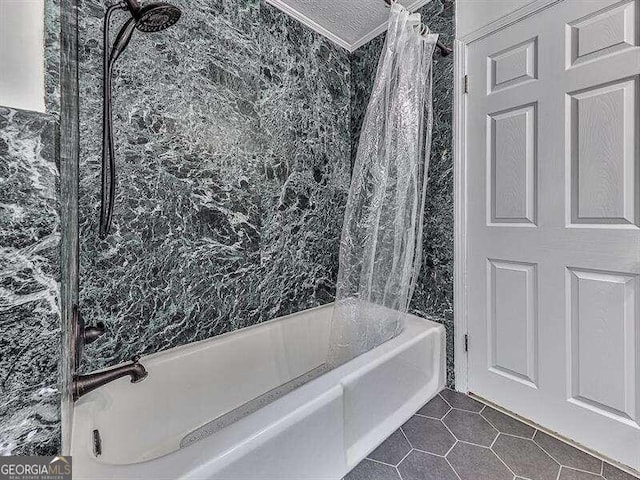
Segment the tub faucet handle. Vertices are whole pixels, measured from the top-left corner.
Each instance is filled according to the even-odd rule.
[[[99,322],[94,326],[88,326],[84,328],[83,335],[83,339],[85,344],[89,344],[93,342],[99,338],[99,337],[105,333],[105,326],[103,322]]]

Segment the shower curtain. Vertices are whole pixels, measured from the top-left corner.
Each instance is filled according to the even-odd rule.
[[[378,64],[376,78],[363,125],[351,181],[340,244],[339,269],[335,304],[331,325],[328,365],[337,366],[387,341],[400,333],[421,265],[423,218],[432,127],[432,57],[438,35],[425,32],[419,14],[412,14],[395,2],[391,9],[385,44]]]

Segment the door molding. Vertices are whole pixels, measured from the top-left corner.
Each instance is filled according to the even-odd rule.
[[[532,0],[530,3],[511,12],[486,25],[482,26],[459,39],[465,45],[472,43],[523,20],[553,5],[565,1],[563,0]]]
[[[466,230],[466,159],[466,99],[464,91],[465,84],[467,45],[459,40],[454,40],[454,94],[453,127],[454,171],[454,358],[455,386],[456,390],[467,393],[468,389],[468,357],[465,347],[465,336],[467,332],[467,288],[466,275],[467,271],[466,256],[467,251]]]
[[[468,45],[523,20],[565,0],[533,0],[532,2],[454,41],[454,97],[453,120],[454,186],[454,366],[456,390],[468,393],[468,353],[465,349],[465,337],[468,333],[467,286],[467,172],[466,137],[466,111],[465,78],[467,71],[467,59]],[[469,90],[474,88],[472,79],[468,85]],[[469,339],[470,345],[476,339]]]

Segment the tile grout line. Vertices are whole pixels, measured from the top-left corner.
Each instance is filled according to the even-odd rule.
[[[602,474],[600,473],[596,473],[579,468],[561,464],[562,467],[579,472],[584,473],[590,474],[591,475],[602,476]],[[601,472],[602,472],[602,467],[600,468]]]
[[[444,457],[446,458],[449,454],[455,447],[460,441],[455,437],[454,437],[456,440],[452,446],[450,448],[445,454]]]
[[[397,468],[414,450],[415,449],[411,448],[404,457],[400,460],[396,466]]]
[[[528,440],[533,442],[533,438],[526,437],[509,433],[501,432],[499,430],[499,434],[502,435],[510,437],[524,440]]]
[[[484,445],[477,444],[472,442],[462,440],[458,440],[459,444],[460,443],[466,444],[481,448],[490,450],[491,448]]]
[[[560,470],[562,469],[563,465],[552,455],[536,442],[534,441],[536,440],[531,440],[534,444],[535,445],[547,455],[557,464],[560,466]],[[559,475],[560,471],[558,474],[558,479],[559,477]]]
[[[460,441],[458,438],[451,430],[442,419],[440,421],[451,435],[456,441]],[[455,442],[454,445],[455,447]],[[452,446],[451,448],[453,448]]]
[[[520,423],[533,429],[533,434],[529,437],[519,435],[505,432],[501,431],[496,424],[489,419],[485,416],[481,414],[482,418],[501,434],[524,439],[532,440],[537,430],[534,428],[512,417],[506,416]],[[497,413],[503,413],[499,411],[494,409]],[[483,413],[486,408],[483,408]],[[489,407],[486,404],[485,407]]]
[[[458,407],[453,406],[452,404],[442,397],[441,392],[439,394],[444,401],[451,406],[452,410],[453,409],[479,414],[483,411],[487,404],[477,399],[473,398],[468,395],[461,393],[449,388],[442,389],[444,390],[448,390],[454,393],[454,394],[461,395],[481,405],[483,407],[479,411],[471,410],[466,408]]]
[[[446,458],[444,457],[446,456],[431,452],[421,449],[417,448],[413,448],[413,450],[426,454],[431,455],[442,458]]]
[[[508,465],[506,463],[498,454],[499,453],[495,452],[491,447],[489,449],[494,455],[508,470],[510,472],[514,475],[514,479],[518,476],[512,468]],[[497,436],[496,439],[498,438]]]
[[[396,466],[385,462],[368,457],[366,457],[365,460],[367,460],[371,461],[375,463],[381,464],[387,466],[393,467],[395,468]]]
[[[418,413],[416,413],[412,416],[416,416],[424,418],[428,418],[437,420],[441,420],[453,410],[453,408],[449,408],[449,409],[443,416],[439,417],[432,416]]]
[[[494,439],[489,447],[489,450],[490,448],[493,452],[493,447],[497,440],[500,436],[500,432]]]
[[[457,471],[456,470],[448,459],[449,458],[444,457],[446,462],[459,480],[461,480],[461,478]]]
[[[415,448],[406,435],[401,425],[401,427],[399,428],[403,436],[409,445],[410,446],[410,450],[409,453]]]
[[[460,476],[447,457],[447,456],[460,441],[459,440],[442,420],[448,414],[453,410],[453,406],[442,397],[439,392],[438,396],[439,395],[446,404],[450,407],[448,411],[440,418],[440,422],[442,423],[452,436],[455,440],[454,444],[450,448],[442,458],[446,461],[449,466],[459,480],[462,480]]]
[[[572,467],[561,463],[556,458],[534,439],[532,439],[533,443],[537,446],[544,452],[548,455],[562,467],[565,467],[569,469],[593,475],[598,475],[598,473],[591,472],[577,467]],[[601,468],[600,470],[602,475],[603,469],[604,461],[587,453],[582,451],[583,450],[575,449],[580,452],[585,454],[592,458],[593,458],[601,462]],[[571,445],[565,442],[561,442],[563,443],[571,447]]]
[[[449,404],[450,409],[454,407],[441,395],[441,392],[439,392],[438,395],[448,406]]]

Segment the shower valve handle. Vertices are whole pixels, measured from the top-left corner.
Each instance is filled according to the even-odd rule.
[[[92,343],[105,333],[105,327],[103,322],[99,322],[94,326],[89,326],[84,328],[83,334],[83,338],[84,344],[88,344]]]

